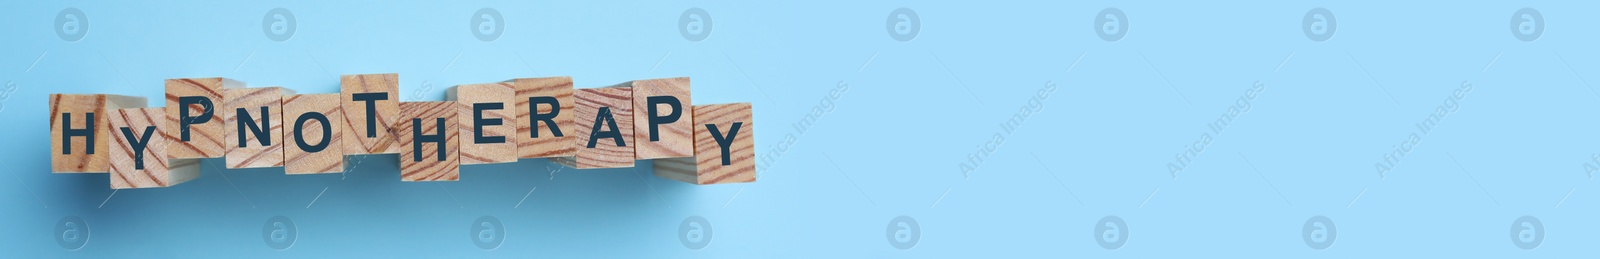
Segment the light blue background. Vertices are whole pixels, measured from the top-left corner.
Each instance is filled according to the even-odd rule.
[[[819,257],[1134,257],[1230,256],[1263,257],[1593,257],[1600,190],[1582,168],[1600,148],[1600,134],[1592,134],[1600,96],[1588,80],[1600,80],[1593,3],[1582,1],[1499,1],[1474,3],[1091,1],[884,2],[830,1],[725,3],[644,1],[631,3],[572,1],[453,3],[357,3],[318,0],[243,4],[208,1],[8,1],[0,6],[0,79],[17,85],[1,112],[0,255],[7,257],[306,257]],[[339,74],[399,72],[402,100],[441,100],[447,86],[523,77],[572,76],[577,87],[598,87],[634,79],[691,76],[694,103],[753,102],[761,160],[773,159],[756,183],[696,186],[654,177],[648,168],[548,172],[545,160],[463,167],[461,182],[400,183],[394,156],[355,157],[362,165],[345,175],[285,176],[280,169],[222,170],[220,161],[207,161],[202,178],[170,188],[112,192],[105,174],[49,174],[46,110],[49,93],[107,93],[162,98],[165,78],[224,76],[259,86],[285,86],[303,93],[335,93]],[[1465,80],[1475,88],[1386,178],[1373,169]],[[1175,179],[1165,168],[1258,80],[1268,88]],[[1051,81],[1059,86],[969,177],[958,166],[1004,129],[1000,127]],[[79,251],[66,251],[53,241],[52,225],[64,216],[80,216],[91,226],[91,241]],[[484,252],[469,240],[471,222],[484,214],[500,218],[508,232],[501,248]],[[1312,250],[1301,240],[1301,224],[1314,215],[1326,215],[1338,225],[1337,243],[1326,250]],[[286,251],[274,251],[261,241],[261,224],[280,214],[298,224],[298,242]],[[1326,7],[1337,16],[1337,34],[1326,42],[1312,42],[1301,32],[1301,17],[1313,7]],[[277,43],[262,35],[261,16],[276,6],[291,9],[299,23],[293,39]],[[1512,220],[1524,215],[1538,216],[1546,227],[1544,244],[1533,250],[1519,250],[1508,235]],[[1522,6],[1541,10],[1547,25],[1541,39],[1525,43],[1512,36],[1507,21]],[[484,6],[496,8],[507,20],[503,37],[482,43],[469,32],[471,14]],[[1121,216],[1131,229],[1126,246],[1110,251],[1095,244],[1094,222],[1108,215]],[[889,220],[904,214],[921,222],[921,242],[908,251],[893,248],[884,234]],[[63,42],[53,31],[54,16],[68,6],[89,15],[89,34],[79,42]],[[701,250],[688,250],[677,240],[678,223],[697,214],[715,226],[711,245]],[[1130,21],[1127,38],[1109,43],[1095,35],[1094,15],[1108,6],[1122,9]],[[676,29],[679,14],[696,6],[713,16],[713,35],[701,42],[686,41]],[[914,9],[922,20],[920,35],[907,43],[887,35],[885,16],[899,6]],[[806,130],[793,126],[822,104],[841,81],[850,87]],[[791,133],[797,140],[786,151],[771,153]]]

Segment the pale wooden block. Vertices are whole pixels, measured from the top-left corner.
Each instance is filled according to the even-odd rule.
[[[109,112],[116,109],[145,107],[146,99],[142,97],[98,94],[50,94],[50,113],[51,171],[57,173],[104,173],[109,171],[108,156],[111,152],[108,148],[116,132],[111,128],[108,117]]]
[[[461,151],[460,157],[462,165],[473,164],[507,163],[516,162],[519,157],[516,133],[516,118],[513,111],[516,100],[513,81],[501,83],[460,85],[447,89],[447,100],[459,102],[461,110],[457,116]],[[475,111],[475,106],[483,106],[481,113]],[[480,117],[484,120],[482,125],[477,121]],[[484,138],[480,140],[478,135]]]
[[[694,156],[693,119],[692,104],[690,96],[690,79],[685,77],[632,81],[635,133],[638,143],[635,148],[636,160],[689,157]],[[661,118],[663,123],[651,123],[651,117]],[[662,99],[660,103],[649,105],[652,98]],[[653,107],[656,113],[650,112]],[[676,108],[671,104],[677,104]]]
[[[398,74],[390,73],[388,74],[374,74],[344,75],[340,77],[341,95],[341,105],[344,112],[345,124],[343,137],[344,153],[348,155],[367,154],[381,154],[396,153],[399,149],[395,144],[398,139],[395,135],[395,127],[400,124],[396,117],[399,115]],[[359,94],[379,94],[382,100],[371,101],[370,111],[367,101],[353,99]]]
[[[516,97],[515,105],[517,129],[516,135],[519,158],[572,157],[575,153],[575,125],[573,119],[575,103],[573,99],[574,88],[571,77],[547,77],[545,78],[525,78],[512,80]],[[530,100],[538,100],[542,102],[534,102]],[[555,104],[549,104],[552,99]]]
[[[230,168],[249,168],[280,167],[284,166],[284,120],[282,105],[283,95],[294,94],[293,90],[280,87],[261,87],[259,88],[241,88],[223,89],[224,101],[222,112],[225,123],[225,167]],[[249,120],[242,121],[247,116]]]
[[[339,94],[301,94],[285,96],[282,103],[285,122],[288,126],[285,132],[285,144],[284,153],[286,174],[343,173],[344,150],[341,142],[343,133],[344,118]]]
[[[110,153],[111,188],[116,189],[169,187],[197,178],[200,172],[199,159],[173,159],[166,156],[166,150],[173,142],[161,133],[166,124],[164,108],[133,108],[111,110],[108,117],[114,138]]]
[[[633,167],[634,160],[634,138],[632,112],[632,92],[630,87],[615,87],[576,89],[574,95],[576,100],[575,115],[576,150],[575,155],[576,168],[582,169],[601,168],[616,168]],[[608,111],[609,115],[601,116],[600,111]],[[590,147],[591,138],[595,145]],[[597,121],[599,126],[596,132]]]
[[[459,131],[454,128],[458,124],[459,102],[403,102],[398,105],[401,111],[400,124],[396,132],[399,136],[399,156],[402,181],[455,181],[459,179],[459,149],[458,137]],[[424,138],[435,138],[432,140],[418,139],[420,135]]]
[[[208,158],[223,157],[225,153],[224,143],[225,131],[225,123],[222,118],[223,113],[219,109],[225,100],[222,91],[226,89],[244,87],[245,83],[225,78],[182,78],[165,80],[166,120],[168,124],[163,133],[175,141],[173,146],[167,150],[167,156],[173,158]],[[186,98],[199,98],[202,102],[183,105],[179,101]],[[189,117],[186,122],[181,118],[186,110]]]
[[[695,157],[654,160],[654,171],[657,176],[695,184],[712,184],[754,182],[756,180],[753,117],[752,105],[748,102],[727,104],[697,105],[692,108],[695,115]],[[726,148],[718,142],[718,135],[727,143]]]

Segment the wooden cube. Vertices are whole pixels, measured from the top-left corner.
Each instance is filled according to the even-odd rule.
[[[398,74],[375,74],[345,75],[340,78],[341,94],[341,104],[346,124],[343,136],[344,153],[348,155],[365,154],[382,154],[395,153],[399,150],[395,144],[398,139],[395,135],[395,127],[401,124],[396,120],[399,113]]]
[[[109,171],[108,155],[112,152],[107,148],[113,140],[113,130],[109,122],[109,112],[116,109],[145,107],[146,99],[142,97],[98,94],[50,94],[50,111],[51,171],[57,173],[104,173]]]
[[[218,110],[225,101],[223,94],[224,89],[244,87],[245,83],[225,78],[182,78],[165,80],[166,107],[165,108],[167,125],[163,134],[174,140],[175,145],[167,150],[167,156],[173,158],[207,158],[224,157],[225,122],[222,118],[222,112]]]
[[[461,110],[457,116],[461,151],[460,156],[461,164],[515,163],[519,157],[516,133],[516,118],[511,106],[515,105],[515,94],[513,81],[489,84],[473,84],[456,86],[447,90],[447,100],[459,102]]]
[[[110,151],[111,188],[116,189],[169,187],[197,178],[200,172],[199,158],[180,159],[168,158],[166,149],[172,146],[172,141],[161,133],[166,124],[164,108],[133,108],[111,110],[108,115],[114,142]]]
[[[293,90],[280,87],[261,87],[259,88],[242,88],[224,89],[224,102],[222,112],[225,123],[225,166],[230,169],[243,168],[284,167],[284,121],[282,105],[283,95],[294,94]]]
[[[695,141],[695,156],[691,158],[660,159],[654,161],[654,171],[657,176],[695,184],[711,184],[752,182],[756,181],[753,116],[751,103],[733,103],[729,104],[698,105],[693,107],[696,128],[694,132]]]
[[[652,159],[690,157],[694,155],[693,121],[693,112],[689,111],[692,105],[690,94],[690,79],[685,77],[632,81],[634,111],[633,116],[637,144],[635,148],[636,158],[641,160]]]
[[[288,124],[285,133],[285,143],[284,154],[286,174],[343,173],[343,147],[341,142],[343,133],[344,118],[340,100],[340,94],[302,94],[285,96],[282,102],[284,116],[283,121]]]
[[[575,154],[575,126],[573,119],[575,103],[572,96],[574,91],[572,79],[568,77],[548,77],[544,78],[526,78],[512,80],[515,92],[516,103],[514,109],[517,115],[517,130],[516,135],[519,158],[571,157]]]
[[[575,90],[576,107],[575,108],[576,140],[575,164],[578,169],[633,167],[635,158],[632,110],[632,92],[630,87],[614,87],[582,89]]]
[[[458,102],[403,102],[399,104],[401,123],[396,132],[399,136],[400,169],[402,181],[455,181],[459,179],[459,145],[457,141],[459,130],[456,130],[460,108]]]

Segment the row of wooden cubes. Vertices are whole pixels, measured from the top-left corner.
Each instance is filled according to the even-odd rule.
[[[51,113],[52,171],[59,173],[111,172],[112,188],[168,187],[198,177],[198,159],[222,157],[227,168],[284,167],[287,174],[342,173],[345,155],[399,154],[402,181],[453,181],[459,179],[459,165],[515,162],[525,158],[544,158],[579,169],[633,167],[635,160],[655,160],[655,175],[696,184],[752,182],[755,178],[752,108],[749,103],[691,105],[688,78],[638,80],[608,87],[575,89],[570,77],[526,78],[497,83],[460,85],[447,90],[447,102],[398,102],[398,74],[342,75],[340,94],[297,94],[284,87],[247,88],[238,81],[222,78],[188,78],[166,80],[166,108],[145,108],[145,98],[98,94],[54,94],[50,96]]]

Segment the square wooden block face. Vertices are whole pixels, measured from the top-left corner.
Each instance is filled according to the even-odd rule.
[[[109,154],[114,131],[109,122],[109,112],[116,109],[144,107],[146,100],[142,97],[137,97],[97,94],[50,94],[50,126],[51,170],[56,173],[104,173],[109,171]]]
[[[225,125],[225,164],[227,168],[248,168],[279,167],[283,166],[284,130],[285,121],[282,106],[283,94],[293,94],[290,90],[279,87],[263,87],[259,88],[237,88],[224,90],[225,103],[221,106]]]
[[[459,123],[457,116],[460,110],[459,103],[455,102],[404,102],[399,104],[401,112],[400,118],[401,123],[397,130],[400,140],[399,144],[400,154],[399,158],[402,181],[455,181],[459,179],[459,146],[458,137],[459,131],[454,128]]]
[[[375,74],[345,75],[340,78],[341,94],[341,106],[344,112],[345,122],[343,137],[344,153],[348,155],[365,154],[381,154],[396,153],[398,149],[396,142],[398,138],[395,134],[399,115],[398,74]]]
[[[576,89],[574,95],[576,101],[575,116],[576,150],[575,154],[577,169],[603,168],[621,168],[634,166],[634,148],[636,144],[632,124],[632,90],[626,87],[608,87],[604,88]]]
[[[636,141],[636,159],[652,159],[690,157],[694,155],[693,123],[694,125],[693,113],[689,111],[692,105],[690,97],[690,79],[686,77],[673,78],[638,80],[632,82],[634,94],[633,100]],[[653,122],[651,118],[655,118],[661,123]]]
[[[458,127],[461,150],[461,164],[480,164],[517,162],[518,152],[516,130],[516,117],[513,111],[515,103],[515,94],[512,81],[502,83],[460,85],[447,90],[447,99],[460,103],[461,112],[457,116],[460,123]]]
[[[343,171],[343,149],[341,143],[344,121],[339,94],[304,94],[284,96],[282,104],[284,116],[283,120],[287,125],[284,153],[286,174],[302,174],[339,173]]]
[[[695,156],[692,160],[683,158],[656,160],[654,168],[657,176],[697,184],[711,184],[753,182],[756,180],[753,115],[752,105],[748,103],[732,103],[694,106],[695,120]]]
[[[573,83],[571,77],[548,77],[546,78],[526,78],[513,80],[516,102],[515,107],[509,107],[516,111],[517,128],[516,133],[519,157],[524,158],[568,157],[575,155],[575,126],[573,118],[575,103],[573,96]]]
[[[168,156],[172,158],[208,158],[223,157],[225,152],[224,142],[226,122],[222,118],[223,114],[220,109],[225,101],[223,94],[224,89],[244,87],[244,83],[226,78],[183,78],[165,80],[166,96],[165,116],[168,124],[164,133],[176,141],[172,148],[168,149]]]
[[[166,157],[166,150],[172,142],[161,133],[165,124],[165,108],[135,108],[110,110],[108,118],[114,135],[110,156],[111,188],[116,189],[168,187],[197,178],[199,173],[198,159],[170,159]]]

